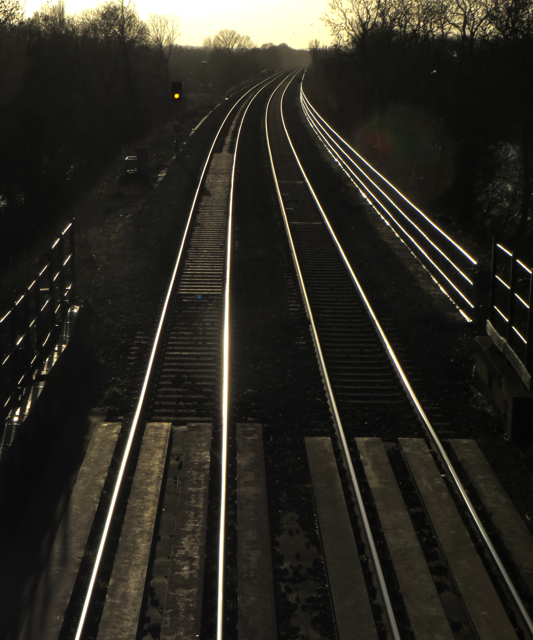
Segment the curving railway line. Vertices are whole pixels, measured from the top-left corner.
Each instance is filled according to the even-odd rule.
[[[102,442],[115,456],[81,566],[61,603],[43,605],[38,634],[27,619],[16,638],[289,638],[500,639],[533,637],[531,606],[533,545],[472,438],[441,441],[359,281],[354,264],[305,170],[305,160],[290,124],[300,99],[301,72],[279,74],[242,93],[228,110],[205,161],[166,296],[137,405],[128,424],[100,428]]]

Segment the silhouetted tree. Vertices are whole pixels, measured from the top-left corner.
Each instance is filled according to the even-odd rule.
[[[521,164],[521,194],[519,234],[523,234],[533,221],[533,205],[532,201],[533,181],[533,6],[528,0],[494,0],[490,16],[491,25],[502,42],[498,49],[498,53],[505,64],[505,75],[519,132],[517,137],[520,148]]]
[[[329,26],[335,45],[321,48],[318,42],[309,43],[313,64],[307,75],[308,85],[323,109],[352,139],[368,142],[372,161],[386,163],[393,160],[397,113],[409,111],[429,115],[435,137],[439,172],[447,171],[450,175],[447,188],[434,191],[442,205],[453,202],[454,215],[471,224],[498,210],[501,218],[506,198],[509,214],[520,200],[520,229],[531,228],[533,176],[533,5],[529,0],[332,0],[323,21]],[[414,184],[415,164],[410,172],[400,171],[396,177],[406,181],[405,189]],[[513,172],[521,176],[521,186],[515,194]],[[507,197],[503,186],[498,190],[493,186],[499,182],[506,183]],[[489,192],[495,196],[490,203]],[[522,163],[519,169],[515,157]]]
[[[165,15],[149,14],[147,22],[149,34],[149,45],[156,59],[156,63],[161,72],[161,78],[165,89],[169,87],[169,62],[174,48],[181,34],[180,29],[180,18],[175,14]]]
[[[212,46],[215,48],[224,49],[234,51],[247,50],[252,48],[255,46],[249,35],[242,35],[231,29],[222,29],[212,38]]]
[[[0,0],[0,30],[5,27],[14,25],[20,22],[23,18],[24,8],[22,3],[18,0]]]
[[[458,35],[461,45],[463,57],[473,57],[476,46],[480,39],[490,34],[490,14],[494,3],[493,0],[452,0],[447,6],[446,19],[450,27],[450,31],[451,35]]]
[[[101,166],[123,146],[139,140],[152,126],[166,121],[171,113],[168,80],[170,74],[184,81],[191,105],[195,104],[195,92],[205,92],[207,83],[211,90],[222,93],[259,77],[259,72],[266,67],[280,65],[298,54],[289,48],[269,47],[264,50],[253,48],[250,38],[242,35],[232,49],[221,48],[183,47],[176,44],[179,33],[179,20],[174,16],[149,16],[147,21],[141,20],[133,4],[125,0],[112,0],[74,16],[67,14],[63,0],[45,4],[29,18],[23,19],[19,0],[0,0],[0,263],[7,260],[17,248],[16,241],[28,245],[32,237],[40,237],[43,228],[53,226],[73,194],[101,170]]]

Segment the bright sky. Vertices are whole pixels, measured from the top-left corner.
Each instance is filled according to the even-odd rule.
[[[258,46],[264,43],[271,42],[275,44],[285,43],[296,49],[307,49],[310,40],[317,39],[323,44],[330,44],[329,32],[320,19],[327,9],[328,0],[187,0],[181,4],[172,0],[134,0],[140,17],[145,19],[148,13],[168,14],[174,12],[181,18],[181,44],[199,46],[207,36],[212,36],[222,28],[233,29],[242,34],[249,35]],[[93,7],[99,5],[99,0],[66,0],[67,13],[73,14],[85,8]],[[31,14],[43,4],[42,0],[26,0],[26,11]]]

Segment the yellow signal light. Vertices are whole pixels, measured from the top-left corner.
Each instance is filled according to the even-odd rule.
[[[173,102],[179,102],[183,100],[183,87],[181,81],[176,81],[171,83],[171,97]]]

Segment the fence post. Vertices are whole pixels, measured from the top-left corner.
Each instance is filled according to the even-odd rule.
[[[493,236],[492,241],[491,270],[489,300],[488,317],[489,321],[493,322],[493,310],[495,302],[495,287],[496,283],[497,263],[497,256],[496,258],[497,245],[496,240]]]
[[[57,323],[56,320],[56,290],[54,268],[54,247],[49,250],[48,282],[49,290],[49,297],[51,308],[51,331],[53,331]]]
[[[70,233],[70,256],[71,254],[70,262],[71,284],[71,289],[69,302],[70,306],[76,304],[76,264],[75,241],[75,219],[74,217],[71,224]]]
[[[533,313],[532,309],[533,301],[533,270],[530,276],[529,299],[528,305],[529,304],[527,319],[526,339],[525,360],[525,366],[528,371],[531,372],[531,367],[533,363],[533,359],[532,355],[533,349]]]
[[[35,316],[36,333],[37,347],[39,351],[43,345],[44,337],[44,331],[41,307],[42,307],[41,300],[41,291],[40,276],[38,276],[35,282],[34,287],[34,294]]]
[[[23,352],[24,370],[25,368],[24,375],[25,379],[27,378],[26,374],[31,368],[32,361],[36,351],[35,347],[32,340],[30,325],[30,319],[31,313],[29,291],[27,290],[24,295],[22,302],[23,322],[24,337],[22,346]]]
[[[514,303],[516,283],[516,259],[513,252],[511,255],[511,262],[509,286],[510,286],[508,303],[507,316],[508,320],[506,340],[509,345],[512,346],[512,340],[513,334],[512,330],[514,321]]]
[[[3,404],[6,400],[9,393],[12,387],[13,377],[13,362],[9,356],[12,349],[11,344],[11,322],[12,310],[10,310],[0,322],[0,355],[1,359],[0,366],[0,400],[2,404],[0,407],[0,418],[4,419]],[[0,431],[1,434],[1,426]]]
[[[12,347],[11,356],[11,380],[12,388],[17,388],[20,375],[20,361],[17,344],[18,334],[18,326],[17,309],[15,305],[11,311],[10,316],[10,324],[9,328],[10,332],[10,338]]]
[[[60,314],[60,325],[64,322],[66,315],[66,285],[64,259],[65,258],[64,245],[65,241],[62,236],[56,246],[56,251],[58,263],[58,278],[57,276],[58,284],[59,306]]]

